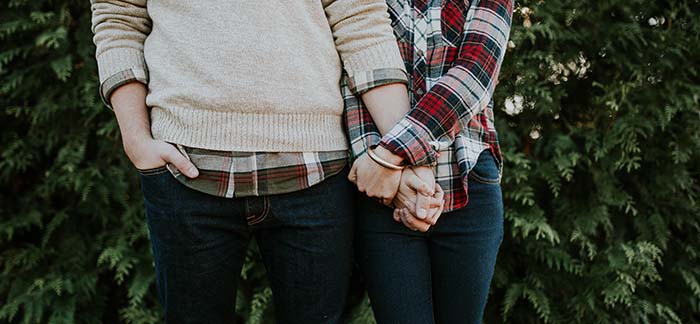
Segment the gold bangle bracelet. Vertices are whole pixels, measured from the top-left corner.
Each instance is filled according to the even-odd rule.
[[[370,158],[371,159],[378,164],[386,168],[394,170],[403,170],[406,166],[402,166],[396,165],[385,160],[376,155],[371,148],[367,149],[367,153]]]

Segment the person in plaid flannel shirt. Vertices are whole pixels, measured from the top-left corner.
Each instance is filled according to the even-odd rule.
[[[369,78],[360,84],[343,83],[343,92],[346,108],[345,119],[355,161],[349,177],[365,195],[358,195],[358,226],[356,255],[367,280],[368,293],[378,323],[481,323],[498,252],[503,236],[503,206],[500,184],[503,162],[493,119],[493,93],[507,46],[514,4],[512,0],[387,0],[395,34],[409,75],[410,111],[391,128],[375,123],[375,111],[367,107],[358,94],[368,87],[376,86],[376,80]],[[376,164],[411,166],[402,170],[387,169],[377,177]]]

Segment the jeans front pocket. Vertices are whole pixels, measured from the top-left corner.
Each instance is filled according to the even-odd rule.
[[[164,165],[159,167],[146,169],[138,169],[137,167],[137,171],[143,176],[151,176],[158,175],[163,173],[168,172],[167,165]]]
[[[468,176],[469,180],[473,180],[480,183],[487,184],[500,184],[501,178],[500,173],[499,175],[498,165],[490,149],[486,149],[481,152],[479,156],[476,164],[470,172]]]

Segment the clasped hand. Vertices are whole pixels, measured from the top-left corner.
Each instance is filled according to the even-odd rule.
[[[423,232],[427,231],[431,226],[435,225],[444,208],[444,193],[441,187],[436,183],[432,168],[426,166],[406,168],[402,170],[395,170],[384,167],[372,160],[367,154],[363,154],[355,161],[349,174],[348,179],[357,185],[359,191],[365,193],[369,197],[379,199],[383,204],[395,207],[393,217],[395,221],[403,223],[406,227]],[[375,153],[385,159],[395,162],[397,157],[381,147],[377,147]]]

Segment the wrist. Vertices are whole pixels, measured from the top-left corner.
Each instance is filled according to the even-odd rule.
[[[131,153],[136,150],[143,145],[148,143],[153,140],[150,134],[130,134],[128,135],[122,135],[122,140],[124,149],[127,154]]]
[[[403,165],[403,158],[397,155],[383,147],[383,146],[380,145],[373,148],[371,148],[375,154],[384,160],[392,164],[397,165]]]

